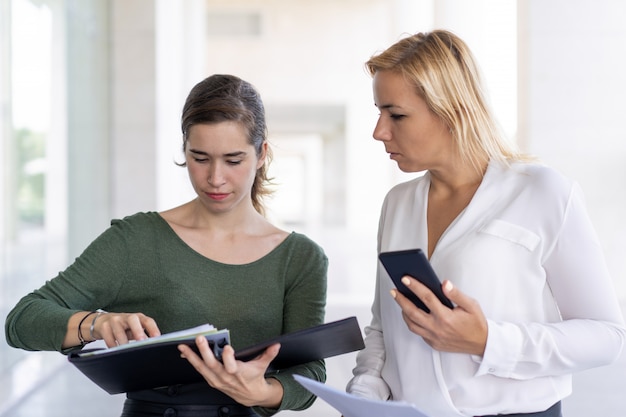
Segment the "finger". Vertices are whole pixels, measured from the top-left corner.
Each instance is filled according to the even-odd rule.
[[[147,336],[142,326],[140,317],[144,317],[144,315],[139,313],[130,313],[112,314],[110,313],[106,316],[110,316],[109,322],[113,335],[117,344],[121,345],[127,343],[131,340],[143,340],[147,338]]]
[[[280,350],[281,344],[277,343],[268,347],[258,358],[259,363],[265,367],[263,368],[267,368],[272,361],[276,358]]]
[[[132,314],[128,316],[128,323],[127,321],[128,328],[126,333],[128,338],[134,340],[143,340],[148,337],[146,333],[142,322],[142,318],[146,316],[136,314]]]
[[[226,371],[231,374],[235,374],[238,370],[238,366],[234,350],[230,345],[226,345],[223,350],[221,355],[223,364]]]
[[[143,328],[145,332],[149,337],[153,337],[160,336],[161,334],[160,330],[155,320],[152,318],[144,315],[141,320],[141,323]]]
[[[426,306],[432,312],[436,309],[443,307],[445,307],[437,297],[427,286],[423,284],[418,280],[414,278],[409,276],[402,277],[402,283],[414,293]]]
[[[113,333],[111,322],[108,320],[100,322],[100,328],[99,333],[101,337],[104,341],[107,347],[113,347],[117,345],[116,339]]]
[[[219,362],[216,357],[207,339],[203,336],[197,336],[196,339],[196,345],[201,356],[205,364],[209,366],[209,367],[213,367],[219,364]],[[224,356],[224,352],[222,353],[222,361]],[[228,344],[226,347],[229,347]]]
[[[116,318],[110,320],[112,332],[116,343],[121,345],[129,342],[128,337],[126,332],[127,328],[127,323],[123,322]]]
[[[392,289],[390,292],[391,295],[399,305],[403,312],[406,311],[410,311],[413,309],[421,310],[413,304],[414,303],[410,300],[399,291],[396,289]]]
[[[186,359],[198,372],[202,373],[202,370],[206,368],[202,358],[195,353],[192,348],[186,345],[182,344],[177,346],[181,353],[181,357]]]
[[[391,290],[391,295],[399,305],[402,311],[402,317],[410,330],[418,335],[423,336],[423,326],[425,325],[426,321],[430,319],[430,315],[413,304],[414,303],[398,291],[394,289],[395,290]]]
[[[475,300],[464,293],[455,286],[448,280],[444,280],[442,287],[445,296],[451,300],[455,305],[465,310],[469,311],[473,309],[475,304]]]

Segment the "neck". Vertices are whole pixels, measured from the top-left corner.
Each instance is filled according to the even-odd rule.
[[[476,189],[481,183],[488,165],[486,164],[479,170],[466,164],[464,165],[456,165],[443,170],[429,170],[431,177],[431,191],[450,193],[462,192],[469,189]]]
[[[230,232],[249,231],[254,230],[256,226],[265,221],[265,218],[255,210],[252,204],[240,204],[235,210],[219,213],[210,212],[203,206],[199,199],[192,200],[192,209],[190,215],[191,220],[195,227],[213,231]]]

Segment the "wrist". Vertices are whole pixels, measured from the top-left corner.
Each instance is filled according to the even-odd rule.
[[[99,309],[86,313],[81,319],[78,324],[77,333],[80,344],[80,346],[84,346],[89,343],[99,340],[94,334],[94,330],[96,321],[100,315],[107,313],[106,311]],[[87,334],[87,328],[89,332],[89,340],[86,339],[84,335]],[[91,315],[93,318],[90,323],[88,319]]]
[[[259,404],[259,406],[272,409],[279,409],[282,402],[284,393],[284,389],[281,382],[277,378],[269,377],[265,379],[268,390],[263,404]]]
[[[94,341],[99,339],[94,335],[95,325],[97,320],[101,315],[109,313],[107,311],[100,309],[95,310],[95,315],[91,323],[89,330],[89,334],[93,342]]]
[[[92,315],[96,313],[95,311],[91,311],[91,312],[86,313],[79,322],[78,325],[77,330],[77,334],[80,344],[80,346],[84,346],[89,343],[93,341],[94,340],[86,340],[84,336],[83,337],[83,333],[82,329],[87,318]]]

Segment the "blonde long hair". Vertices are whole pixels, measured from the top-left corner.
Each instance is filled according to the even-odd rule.
[[[365,65],[371,76],[380,71],[392,71],[400,74],[415,87],[416,93],[425,101],[432,112],[441,118],[453,134],[461,158],[478,170],[482,172],[489,160],[493,159],[505,162],[528,159],[513,144],[506,140],[494,118],[483,90],[479,70],[473,55],[467,45],[457,35],[445,30],[437,30],[426,33],[418,33],[400,40],[381,53],[370,58]]]

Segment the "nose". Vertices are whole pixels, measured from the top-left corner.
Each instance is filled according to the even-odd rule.
[[[211,186],[216,187],[221,186],[225,182],[222,168],[219,163],[212,163],[208,170],[207,177],[207,181]]]
[[[384,122],[382,118],[383,117],[379,117],[373,132],[373,138],[376,140],[382,141],[386,141],[390,140],[391,136],[390,131]]]

